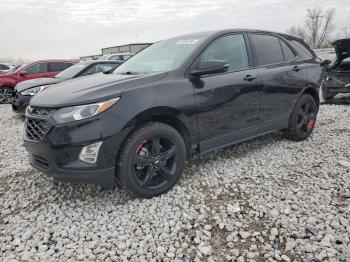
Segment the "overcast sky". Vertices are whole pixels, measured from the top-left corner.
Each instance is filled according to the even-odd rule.
[[[57,58],[77,58],[84,55],[99,54],[102,48],[111,46],[137,42],[151,42],[187,33],[214,29],[237,28],[250,28],[263,29],[284,32],[292,25],[303,24],[305,19],[306,9],[318,6],[323,8],[336,7],[335,26],[339,28],[350,26],[350,0],[206,0],[94,0],[0,0],[0,57],[9,56],[27,58],[32,60],[36,59]]]

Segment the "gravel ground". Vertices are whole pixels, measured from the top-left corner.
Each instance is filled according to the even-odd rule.
[[[28,163],[25,150],[22,146],[23,124],[20,119],[15,118],[8,105],[0,105],[0,261],[55,261],[59,260],[68,261],[273,261],[350,261],[350,105],[322,105],[314,134],[306,141],[297,143],[283,139],[281,134],[273,134],[189,161],[183,177],[173,189],[162,196],[151,199],[137,199],[117,188],[113,191],[102,191],[96,186],[61,184],[33,169]]]

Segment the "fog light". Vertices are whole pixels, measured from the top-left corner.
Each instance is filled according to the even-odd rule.
[[[96,143],[83,147],[79,155],[79,159],[84,162],[93,164],[96,163],[98,156],[99,150],[102,144],[102,142],[97,142],[99,143]]]

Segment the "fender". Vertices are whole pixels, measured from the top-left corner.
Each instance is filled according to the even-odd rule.
[[[178,130],[183,137],[186,145],[189,151],[188,152],[189,154],[193,151],[197,144],[199,140],[198,141],[197,117],[190,117],[186,115],[180,111],[171,107],[163,106],[154,107],[138,113],[123,127],[123,130],[128,128],[129,133],[137,127],[142,123],[148,121],[157,121],[165,123],[169,125]]]

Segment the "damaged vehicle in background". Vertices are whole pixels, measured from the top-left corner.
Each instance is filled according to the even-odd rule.
[[[117,61],[104,61],[97,60],[93,61],[83,61],[68,68],[57,75],[53,77],[47,78],[41,78],[30,80],[24,81],[18,84],[15,88],[15,92],[14,97],[12,101],[12,108],[16,113],[23,114],[25,113],[25,110],[33,96],[45,88],[49,87],[51,85],[55,84],[71,79],[98,73],[102,72],[104,73],[108,73],[112,71],[119,66],[123,62]]]
[[[332,44],[335,49],[337,57],[336,61],[332,65],[330,60],[326,60],[322,63],[326,65],[329,64],[328,68],[326,68],[324,80],[322,84],[322,98],[326,101],[332,100],[337,94],[342,93],[350,93],[350,39],[341,39],[336,41]]]

